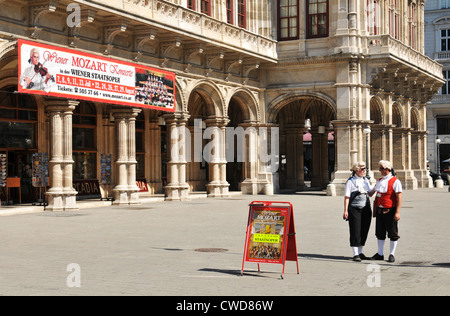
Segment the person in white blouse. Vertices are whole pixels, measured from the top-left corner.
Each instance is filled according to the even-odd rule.
[[[394,256],[400,236],[398,234],[398,222],[400,219],[400,211],[402,203],[402,185],[399,179],[395,177],[395,173],[393,169],[390,161],[382,160],[379,163],[379,169],[382,176],[377,182],[373,190],[376,194],[376,199],[374,205],[374,212],[373,216],[376,217],[376,235],[378,242],[378,252],[371,258],[374,260],[384,260],[384,247],[386,236],[386,232],[390,242],[390,252],[387,262],[395,262],[395,256]]]
[[[366,166],[365,162],[361,161],[353,164],[352,169],[352,176],[347,181],[345,186],[344,209],[343,219],[349,221],[350,239],[350,243],[353,253],[353,260],[358,262],[362,260],[368,259],[362,252],[363,247],[367,239],[368,234],[371,222],[372,214],[370,202],[370,197],[373,192],[371,188],[370,182],[366,176]]]

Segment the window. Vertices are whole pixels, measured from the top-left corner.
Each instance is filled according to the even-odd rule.
[[[196,8],[195,4],[196,0],[188,0],[187,3],[187,8],[190,9],[195,10]]]
[[[210,16],[211,14],[211,0],[201,0],[201,13],[203,13]]]
[[[379,0],[367,0],[367,19],[368,21],[367,26],[367,30],[369,33],[369,35],[377,35],[379,34],[380,18],[380,9]]]
[[[409,43],[411,47],[411,48],[416,49],[417,43],[416,44],[417,38],[417,25],[416,16],[417,14],[416,9],[416,5],[415,3],[411,3],[409,7],[409,22],[408,20],[409,26]]]
[[[437,123],[437,134],[440,135],[450,134],[450,117],[437,117],[436,121]]]
[[[443,29],[445,30],[441,30],[441,50],[442,52],[449,51],[450,49],[450,29]]]
[[[246,0],[238,0],[238,26],[242,28],[246,28]]]
[[[389,0],[389,29],[390,33],[389,33],[393,38],[398,39],[399,39],[399,21],[398,4],[398,0]]]
[[[15,88],[13,87],[3,89],[0,92],[0,148],[24,148],[28,149],[35,148],[37,143],[36,138],[37,108],[36,104],[31,96],[24,94],[14,94]]]
[[[226,7],[227,23],[232,24],[233,24],[233,16],[234,12],[233,7],[233,0],[226,0]]]
[[[279,5],[278,18],[278,39],[282,41],[283,40],[293,40],[298,39],[299,11],[298,0],[278,0]]]
[[[450,77],[450,71],[444,70],[443,72],[443,76],[446,81],[442,87],[441,90],[441,94],[444,95],[450,94],[450,87],[449,83]]]
[[[446,9],[450,8],[450,0],[441,0],[441,9]]]
[[[328,36],[328,0],[307,0],[307,38],[311,38],[324,37]]]

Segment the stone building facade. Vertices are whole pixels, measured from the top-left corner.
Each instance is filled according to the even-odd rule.
[[[101,154],[112,154],[112,192],[115,204],[139,204],[139,189],[135,180],[144,180],[150,194],[164,193],[166,200],[184,200],[201,191],[212,197],[228,197],[231,191],[240,191],[245,194],[271,194],[279,192],[302,190],[309,186],[327,189],[329,194],[341,194],[353,162],[368,159],[372,175],[377,177],[377,160],[389,158],[407,190],[430,186],[430,179],[426,170],[426,104],[443,85],[442,66],[424,55],[424,1],[370,0],[282,0],[270,1],[248,0],[98,0],[88,1],[48,0],[0,0],[0,88],[2,95],[0,107],[9,113],[0,116],[0,125],[16,142],[0,144],[0,151],[7,154],[8,176],[24,177],[24,166],[30,162],[32,152],[49,153],[49,187],[46,193],[49,210],[65,210],[77,208],[75,198],[81,194],[74,183],[101,180]],[[15,93],[18,80],[18,38],[174,72],[176,76],[175,113],[146,108],[63,98]],[[229,128],[275,131],[266,138],[275,137],[279,152],[277,168],[266,168],[265,162],[248,158],[261,150],[263,138],[245,136],[242,141],[247,155],[244,161],[226,158],[228,140],[210,161],[194,161],[185,152],[195,153],[195,142],[187,139],[210,127],[222,138]],[[100,183],[100,193],[104,198],[109,189]]]
[[[449,88],[450,72],[450,47],[448,47],[450,35],[450,1],[427,0],[425,7],[425,54],[443,65],[443,74],[446,81],[437,95],[435,95],[428,106],[427,114],[428,144],[427,160],[431,171],[437,173],[439,168],[441,172],[448,171],[448,164],[441,162],[450,158],[450,92]],[[440,139],[439,150],[440,162],[438,167],[438,157],[436,139]]]

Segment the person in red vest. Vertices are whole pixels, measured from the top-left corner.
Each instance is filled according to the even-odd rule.
[[[374,260],[384,260],[384,247],[386,236],[386,232],[390,242],[390,253],[388,258],[388,262],[395,262],[395,258],[394,256],[398,241],[400,237],[398,234],[398,222],[400,219],[400,211],[402,203],[402,186],[400,180],[396,177],[391,162],[382,159],[379,163],[379,169],[382,176],[377,182],[372,191],[377,192],[374,207],[373,216],[376,217],[376,227],[375,232],[378,242],[378,252],[371,258]]]

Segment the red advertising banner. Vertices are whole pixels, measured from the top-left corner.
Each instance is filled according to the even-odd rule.
[[[116,104],[153,109],[170,112],[175,112],[175,73],[117,60],[110,58],[24,40],[18,40],[19,54],[19,73],[18,92],[23,93],[36,94]]]
[[[249,206],[249,212],[243,262],[241,274],[243,275],[244,265],[245,262],[253,262],[258,263],[258,272],[259,270],[259,263],[274,263],[283,265],[283,271],[281,276],[283,279],[285,261],[296,261],[297,265],[297,273],[299,273],[295,234],[295,228],[293,216],[293,208],[291,203],[287,202],[253,201]]]

